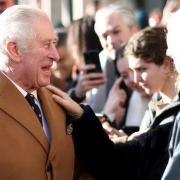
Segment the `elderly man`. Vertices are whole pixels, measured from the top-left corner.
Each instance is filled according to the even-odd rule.
[[[96,98],[94,110],[100,110],[99,107],[103,107],[104,104],[106,100],[108,94],[116,78],[116,73],[114,65],[115,55],[115,51],[124,43],[126,43],[133,34],[138,31],[138,26],[134,15],[132,10],[125,6],[121,4],[114,3],[101,9],[96,13],[95,20],[95,30],[100,40],[103,49],[100,53],[100,58],[103,69],[107,78],[107,81],[105,85],[100,87],[95,98],[95,100]]]
[[[115,70],[114,66],[113,61],[115,58],[115,52],[122,44],[127,42],[132,35],[139,30],[138,27],[135,17],[132,10],[125,6],[119,3],[114,3],[97,11],[95,18],[95,30],[100,40],[103,49],[100,54],[101,63],[104,64],[105,71],[108,79],[106,86],[106,94],[110,89],[113,84],[115,76]]]
[[[55,46],[56,40],[52,24],[46,14],[40,10],[21,5],[17,5],[9,8],[0,15],[0,55],[1,59],[0,84],[0,134],[1,138],[0,149],[0,179],[6,180],[10,179],[17,180],[44,180],[48,179],[57,180],[71,180],[73,175],[74,157],[74,150],[70,131],[66,132],[65,112],[52,100],[51,93],[43,86],[47,86],[50,82],[51,68],[53,61],[57,61],[59,57]]]
[[[110,5],[103,8],[98,11],[97,12],[95,18],[95,30],[98,36],[103,47],[103,51],[102,52],[106,54],[109,58],[115,58],[114,55],[114,51],[120,47],[123,43],[127,42],[132,35],[136,32],[138,31],[138,25],[137,25],[135,17],[132,11],[127,7],[120,4],[114,3],[115,4],[110,4]]]

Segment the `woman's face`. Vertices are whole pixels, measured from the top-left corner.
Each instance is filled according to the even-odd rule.
[[[133,71],[134,77],[134,81],[140,85],[145,91],[147,94],[151,94],[156,92],[160,92],[163,91],[164,83],[165,85],[167,77],[169,74],[169,69],[171,68],[168,68],[166,63],[165,62],[161,65],[158,65],[152,62],[148,63],[144,61],[143,60],[143,59],[136,58],[132,56],[129,56],[128,58],[129,64],[129,68]]]
[[[133,72],[129,67],[128,61],[127,58],[123,57],[125,58],[118,59],[117,64],[116,63],[118,71],[121,75],[122,78],[127,86],[132,89],[138,91],[138,92],[144,94],[144,92],[145,94],[144,89],[141,89],[143,88],[139,86],[139,84],[134,81],[134,77]]]
[[[129,88],[134,89],[135,85],[133,77],[131,72],[129,68],[128,61],[126,58],[120,58],[122,59],[118,59],[117,63],[117,67],[118,71],[121,75],[121,76],[123,79],[125,83]]]

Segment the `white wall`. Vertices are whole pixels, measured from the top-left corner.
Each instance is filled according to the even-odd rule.
[[[39,7],[45,11],[51,19],[51,0],[18,0],[18,4],[23,4],[30,5],[35,7]]]

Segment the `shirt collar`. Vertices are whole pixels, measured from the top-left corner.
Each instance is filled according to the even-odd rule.
[[[4,73],[2,72],[15,86],[20,92],[24,97],[29,93],[22,88],[10,78]],[[37,91],[36,90],[30,93],[33,94],[37,100]]]

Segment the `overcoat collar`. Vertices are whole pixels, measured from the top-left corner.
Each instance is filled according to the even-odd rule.
[[[4,111],[16,121],[23,127],[32,134],[37,141],[42,147],[47,154],[49,150],[49,145],[47,139],[41,126],[35,114],[23,96],[12,83],[10,80],[1,73],[0,74],[0,108]]]

